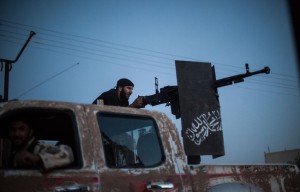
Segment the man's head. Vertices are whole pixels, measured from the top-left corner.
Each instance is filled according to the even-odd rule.
[[[128,100],[130,96],[132,93],[134,85],[129,79],[123,78],[118,80],[116,88],[117,88],[118,96],[119,94],[120,99],[124,100]]]
[[[16,118],[9,123],[9,135],[12,143],[16,148],[20,148],[24,147],[33,136],[33,130],[29,125],[28,121],[24,118]]]

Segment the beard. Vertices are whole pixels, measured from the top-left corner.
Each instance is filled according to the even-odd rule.
[[[30,139],[30,137],[28,136],[24,138],[18,137],[13,137],[11,140],[13,144],[14,148],[18,150],[24,148],[28,143]]]
[[[120,93],[120,97],[122,101],[123,100],[128,101],[129,99],[129,98],[126,94],[123,88]]]

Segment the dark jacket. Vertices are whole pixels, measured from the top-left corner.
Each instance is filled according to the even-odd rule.
[[[97,104],[97,100],[99,99],[103,100],[104,105],[120,106],[127,107],[129,104],[128,100],[120,100],[118,97],[117,90],[115,89],[110,89],[110,90],[103,93],[93,101],[93,104]]]

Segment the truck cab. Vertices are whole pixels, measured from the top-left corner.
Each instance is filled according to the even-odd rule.
[[[59,192],[66,191],[120,191],[124,192],[167,191],[225,191],[273,191],[299,191],[299,171],[295,165],[242,165],[238,166],[212,165],[189,165],[176,127],[165,114],[148,110],[109,106],[49,101],[11,101],[0,103],[0,191],[55,191]],[[29,117],[34,127],[36,140],[54,145],[59,142],[68,145],[72,148],[74,156],[74,162],[70,165],[46,172],[41,171],[37,168],[8,168],[6,164],[10,151],[11,145],[8,134],[8,120],[15,115],[23,115]]]
[[[59,102],[33,101],[14,101],[1,104],[0,122],[1,126],[1,153],[0,185],[1,191],[125,191],[141,191],[154,188],[183,189],[187,181],[187,167],[182,166],[185,162],[180,140],[173,140],[178,137],[177,132],[168,126],[173,126],[166,116],[160,113],[128,108],[79,104]],[[10,149],[10,142],[8,137],[7,120],[13,116],[23,114],[30,118],[34,127],[36,140],[54,144],[58,142],[71,146],[75,160],[71,165],[44,173],[37,169],[12,169],[4,166]]]

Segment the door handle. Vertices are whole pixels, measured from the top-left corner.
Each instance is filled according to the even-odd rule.
[[[77,185],[77,186],[75,185],[73,186],[63,186],[55,188],[55,192],[86,192],[90,191],[90,188],[87,186]]]
[[[154,182],[147,185],[147,187],[148,190],[160,189],[164,189],[169,190],[167,189],[172,189],[174,188],[174,184],[169,182]]]

